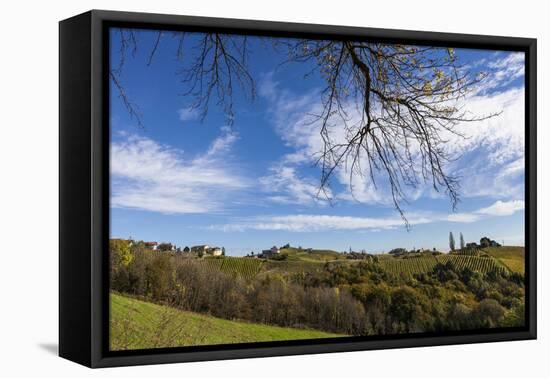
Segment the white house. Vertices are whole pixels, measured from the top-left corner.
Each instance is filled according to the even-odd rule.
[[[219,256],[223,255],[223,249],[219,247],[211,247],[208,245],[197,245],[199,246],[195,246],[191,247],[191,252],[199,254],[207,254],[213,256]]]
[[[144,245],[147,247],[152,249],[153,250],[157,250],[158,248],[158,242],[144,242]]]
[[[207,250],[207,253],[212,255],[213,256],[221,256],[223,253],[221,248],[217,247],[212,247]]]
[[[196,246],[192,246],[191,248],[191,252],[196,253],[206,253],[208,249],[210,249],[209,245],[198,245]]]

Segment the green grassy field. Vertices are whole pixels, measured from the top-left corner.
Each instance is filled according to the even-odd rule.
[[[491,247],[483,249],[486,253],[498,260],[512,271],[524,274],[525,268],[525,247],[520,247],[505,246],[501,247]]]
[[[163,306],[111,293],[110,298],[111,311],[110,326],[110,350],[142,349],[147,348],[221,344],[307,339],[338,337],[344,336],[313,330],[287,328],[220,319],[210,316],[175,309],[167,306]]]
[[[292,247],[287,248],[280,249],[281,254],[288,254],[288,261],[301,261],[318,262],[322,262],[338,260],[345,260],[345,256],[342,254],[332,250],[320,250],[314,249],[310,250],[300,249]]]

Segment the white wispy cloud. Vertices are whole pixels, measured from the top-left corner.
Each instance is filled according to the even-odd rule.
[[[299,214],[293,215],[257,217],[256,218],[230,224],[210,226],[212,228],[228,232],[252,230],[269,231],[310,232],[316,232],[340,230],[352,230],[385,229],[393,228],[404,225],[401,218],[379,218],[359,217],[343,216],[321,215]],[[430,222],[426,218],[425,223]]]
[[[318,180],[307,178],[303,178],[299,177],[294,167],[288,166],[283,164],[274,166],[270,168],[270,174],[259,179],[260,185],[265,192],[270,193],[267,198],[274,202],[288,204],[297,204],[306,205],[314,203],[326,204],[331,197],[330,189],[324,192],[319,190]]]
[[[499,200],[490,206],[482,209],[478,210],[478,214],[494,216],[506,216],[511,215],[518,211],[525,209],[525,203],[521,200],[517,200],[505,202]]]
[[[485,95],[493,91],[501,91],[501,88],[506,87],[515,80],[523,76],[525,72],[525,53],[521,52],[494,52],[491,56],[475,61],[469,63],[462,67],[464,71],[469,71],[472,73],[475,71],[483,72],[485,79],[473,89],[472,95]]]
[[[281,87],[279,83],[273,80],[273,73],[265,74],[259,85],[259,94],[270,102],[268,111],[278,134],[286,146],[293,148],[293,152],[283,155],[280,160],[273,163],[266,175],[260,178],[261,185],[270,200],[281,203],[290,203],[304,205],[325,205],[333,196],[332,190],[328,189],[320,192],[319,178],[304,175],[298,167],[305,164],[310,165],[315,156],[322,147],[322,140],[318,137],[318,125],[308,122],[312,108],[318,102],[320,94],[315,90],[301,95],[297,95]]]
[[[495,53],[492,60],[487,65],[491,70],[489,73],[489,80],[480,88],[483,90],[493,89],[500,86],[504,86],[524,75],[525,71],[525,52],[514,52],[512,53],[508,53],[504,56],[500,53]]]
[[[210,226],[211,229],[220,230],[226,232],[242,232],[247,230],[270,231],[306,232],[322,232],[346,230],[351,231],[379,230],[403,227],[403,220],[398,216],[374,217],[364,217],[342,216],[311,214],[292,214],[294,215],[270,216],[261,216],[238,220],[229,224],[215,225]],[[414,225],[443,222],[471,223],[492,217],[508,216],[524,209],[524,201],[512,201],[506,202],[498,201],[490,206],[470,212],[454,213],[449,214],[425,212],[411,213],[408,218],[410,224]]]
[[[232,146],[238,139],[238,135],[231,128],[227,126],[223,126],[221,129],[222,134],[211,143],[205,155],[200,159],[205,160],[214,160],[217,158],[221,158],[225,157],[230,150]]]
[[[462,133],[465,137],[449,134],[443,135],[448,141],[447,150],[452,153],[463,153],[481,148],[487,157],[489,163],[496,165],[524,155],[524,131],[525,113],[524,98],[525,94],[523,86],[518,88],[511,88],[502,92],[496,92],[485,95],[476,95],[468,98],[461,106],[466,107],[471,115],[481,116],[500,113],[496,116],[477,122],[463,122],[456,125],[456,130]]]
[[[111,207],[137,209],[165,213],[209,213],[223,210],[227,198],[248,186],[247,181],[231,166],[226,162],[225,154],[237,137],[222,127],[222,134],[210,144],[206,152],[192,158],[186,158],[182,151],[159,143],[149,138],[135,135],[126,135],[122,141],[111,144],[111,157],[110,161],[112,182]]]
[[[515,214],[516,212],[524,210],[525,204],[523,200],[516,200],[504,201],[498,200],[489,206],[470,212],[462,212],[454,213],[441,217],[435,217],[439,220],[462,223],[470,223],[491,217],[496,217],[509,216]]]
[[[476,95],[468,100],[468,107],[473,114],[487,114],[497,112],[501,112],[498,116],[478,122],[458,124],[457,129],[464,134],[465,138],[455,137],[449,137],[448,150],[459,158],[448,167],[449,171],[461,178],[462,189],[460,194],[464,197],[487,197],[503,199],[524,199],[525,140],[524,129],[525,116],[524,97],[524,86],[484,95]]]
[[[178,110],[178,115],[180,120],[184,122],[199,119],[200,115],[200,113],[198,109],[193,107],[187,107]]]

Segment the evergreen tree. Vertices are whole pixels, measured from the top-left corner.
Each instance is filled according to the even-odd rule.
[[[449,246],[451,251],[454,251],[455,249],[455,240],[452,232],[450,232],[449,237]]]

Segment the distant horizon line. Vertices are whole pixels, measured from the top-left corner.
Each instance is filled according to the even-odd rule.
[[[312,247],[294,246],[289,243],[285,243],[280,246],[274,245],[280,248],[287,244],[292,248],[306,250],[310,249],[315,250],[325,250],[340,253],[349,253],[349,249],[351,248],[352,252],[359,253],[364,252],[368,254],[383,254],[388,253],[394,249],[403,248],[408,251],[412,250],[419,251],[433,251],[434,249],[438,252],[450,252],[451,248],[439,248],[435,246],[430,248],[421,247],[415,248],[417,247],[407,248],[402,246],[390,248],[382,250],[375,250],[370,251],[366,248],[356,249],[351,246],[343,249],[339,249],[320,247]],[[226,252],[226,255],[241,256],[241,254],[237,254],[231,253],[231,250],[240,249],[242,251],[242,256],[252,252],[256,253],[272,247],[250,248],[246,247],[232,248],[229,249],[223,245],[219,245],[211,243],[187,244],[184,246],[175,244],[175,243],[167,241],[161,241],[137,239],[118,237],[110,237],[109,240],[123,240],[148,243],[166,244],[170,244],[177,248],[181,248],[182,250],[186,247],[192,248],[192,247],[204,245],[221,248],[225,248]],[[525,247],[525,242],[517,244],[501,244],[502,247]],[[467,244],[473,242],[465,242]],[[250,250],[247,252],[243,252],[246,250]],[[460,250],[460,247],[455,249]]]

